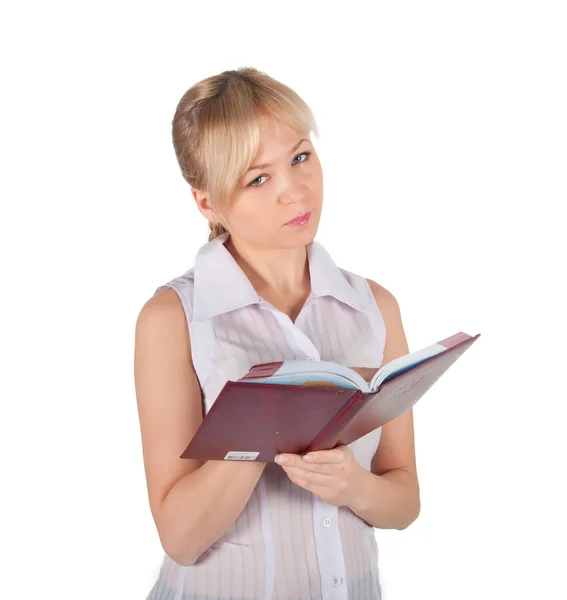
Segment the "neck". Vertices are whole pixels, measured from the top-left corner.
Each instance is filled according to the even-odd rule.
[[[229,236],[225,246],[251,283],[259,295],[265,298],[274,297],[282,297],[293,298],[302,297],[310,291],[310,280],[307,250],[305,246],[294,248],[270,248],[253,246]]]

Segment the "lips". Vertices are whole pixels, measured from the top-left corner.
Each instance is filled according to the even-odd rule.
[[[307,223],[309,220],[311,215],[311,211],[308,212],[303,214],[286,223],[285,225],[301,225]]]

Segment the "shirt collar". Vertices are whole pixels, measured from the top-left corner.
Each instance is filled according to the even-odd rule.
[[[243,271],[224,245],[230,234],[226,232],[202,246],[196,256],[194,268],[194,298],[193,321],[200,321],[253,304],[261,304],[262,300]],[[370,313],[372,309],[367,302],[348,282],[321,243],[314,240],[306,246],[307,250],[311,284],[311,294],[316,297],[331,296],[357,310]]]

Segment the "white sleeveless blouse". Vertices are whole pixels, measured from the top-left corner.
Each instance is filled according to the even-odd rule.
[[[190,334],[193,362],[202,390],[205,413],[209,410],[227,380],[238,380],[255,364],[283,360],[327,360],[354,367],[379,367],[382,363],[386,332],[383,319],[366,279],[337,267],[323,246],[317,240],[307,245],[311,291],[295,323],[285,314],[257,294],[249,280],[224,245],[230,234],[226,233],[201,246],[193,268],[156,289],[155,293],[169,286],[177,292],[185,310]],[[278,464],[268,463],[244,510],[229,530],[190,566],[179,565],[165,554],[158,579],[146,600],[380,600],[381,590],[378,569],[378,552],[373,527],[347,508],[333,506],[291,482]],[[358,462],[368,471],[379,442],[381,429],[377,429],[349,446]]]

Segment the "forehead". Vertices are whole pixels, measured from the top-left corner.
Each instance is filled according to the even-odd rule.
[[[272,151],[276,152],[280,149],[289,150],[301,137],[310,138],[302,132],[297,131],[283,121],[271,119],[264,119],[259,124],[259,141],[257,157],[261,156],[265,152]]]

